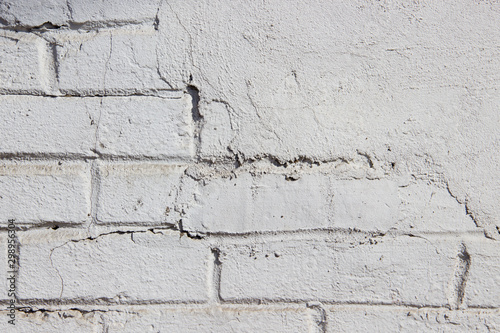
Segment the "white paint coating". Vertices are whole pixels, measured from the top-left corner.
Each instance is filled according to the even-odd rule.
[[[17,312],[18,329],[28,332],[151,332],[166,331],[249,332],[427,331],[444,332],[498,331],[500,208],[500,93],[500,3],[493,1],[355,1],[131,0],[113,1],[0,1],[0,213],[4,227],[8,219],[16,219],[20,267],[17,280],[18,302],[28,313]],[[0,230],[2,302],[7,305],[5,270],[6,229]],[[0,332],[13,330],[2,320]]]

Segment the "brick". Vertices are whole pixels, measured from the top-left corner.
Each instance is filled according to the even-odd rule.
[[[104,2],[96,0],[83,2],[76,0],[69,0],[68,5],[71,10],[72,15],[71,16],[72,21],[79,23],[92,22],[107,22],[140,23],[146,21],[153,22],[157,13],[160,2],[160,0],[124,0],[113,0]]]
[[[345,181],[336,181],[332,183],[333,195],[332,204],[334,208],[335,227],[348,228],[354,228],[362,230],[380,230],[385,231],[395,224],[397,217],[398,208],[400,202],[397,193],[397,186],[395,182],[386,180],[363,180],[355,181],[349,180]]]
[[[103,223],[108,223],[175,224],[181,219],[179,213],[175,210],[177,197],[180,185],[180,179],[184,172],[185,167],[173,165],[140,163],[142,164],[105,163],[100,165],[99,170],[100,183],[98,192],[97,221]]]
[[[500,291],[498,287],[500,284],[500,244],[496,241],[485,239],[481,241],[465,241],[464,243],[470,258],[470,265],[468,273],[466,277],[464,301],[466,306],[475,307],[487,307],[496,308],[500,307]]]
[[[1,223],[6,223],[10,219],[15,219],[17,224],[35,224],[47,222],[68,223],[82,223],[88,221],[90,214],[90,171],[88,165],[80,165],[65,163],[61,165],[51,164],[30,164],[24,163],[18,164],[13,163],[0,165],[0,209]]]
[[[221,296],[225,301],[266,300],[279,300],[302,301],[317,300],[331,302],[375,303],[444,306],[448,303],[447,294],[448,282],[455,270],[456,244],[440,244],[420,238],[408,237],[386,238],[372,240],[371,244],[363,244],[331,243],[319,241],[275,241],[242,246],[230,246],[222,249]]]
[[[465,205],[458,203],[456,199],[451,196],[447,189],[430,184],[416,183],[407,186],[399,187],[398,192],[401,200],[401,204],[399,212],[398,223],[395,227],[401,230],[410,230],[413,232],[423,231],[424,232],[465,232],[477,231],[476,225],[466,211]]]
[[[185,95],[182,99],[167,99],[155,97],[110,97],[102,100],[101,111],[99,123],[97,151],[102,154],[111,155],[168,158],[172,160],[182,160],[191,159],[194,148],[192,131],[191,102],[189,95]]]
[[[95,113],[99,106],[99,99],[67,98],[54,98],[23,96],[0,96],[0,103],[2,107],[2,121],[0,125],[0,153],[15,154],[72,154],[90,156],[96,155],[91,151],[95,148],[95,140],[97,121]]]
[[[332,210],[329,206],[328,184],[324,184],[325,177],[306,176],[294,182],[287,182],[284,175],[267,175],[254,177],[249,174],[243,174],[234,179],[220,178],[201,183],[193,193],[197,193],[194,205],[187,210],[188,214],[183,220],[183,227],[187,230],[206,232],[242,232],[276,230],[287,230],[328,227],[330,223],[329,214]]]
[[[90,301],[101,299],[111,302],[166,301],[201,302],[207,300],[207,261],[211,253],[203,241],[182,237],[177,233],[170,233],[166,231],[162,234],[148,231],[129,234],[115,233],[99,236],[94,239],[88,239],[61,241],[61,236],[52,241],[45,239],[48,235],[33,233],[21,236],[21,256],[19,278],[19,299],[84,299]]]
[[[309,332],[307,318],[304,310],[290,309],[273,309],[246,307],[237,308],[221,307],[193,309],[178,309],[137,311],[126,313],[109,313],[105,315],[109,333],[120,332],[184,332],[274,332]]]
[[[40,1],[18,0],[8,0],[0,2],[0,18],[3,24],[9,26],[15,26],[36,27],[48,22],[54,25],[67,25],[70,23],[89,23],[90,28],[100,23],[117,24],[150,22],[152,24],[155,18],[160,2],[159,0],[148,0],[144,1],[130,0],[123,1],[116,0],[103,2],[95,0],[83,2],[74,0],[48,0]]]
[[[201,140],[200,157],[209,159],[216,157],[231,157],[231,154],[227,148],[230,147],[231,140],[234,136],[233,129],[229,113],[228,106],[222,103],[216,102],[209,103],[201,103],[199,107],[200,112],[203,117],[204,124],[200,136]]]
[[[55,25],[60,25],[66,22],[70,14],[65,0],[47,0],[41,1],[19,0],[5,0],[0,3],[0,22],[9,26],[21,26],[32,27],[41,25],[47,22],[49,22]]]
[[[57,52],[58,56],[59,89],[65,94],[88,95],[117,95],[140,94],[163,89],[170,89],[169,84],[161,79],[158,73],[158,66],[156,50],[157,38],[152,27],[151,29],[133,30],[126,29],[107,31],[95,34],[86,34],[82,36],[69,36],[61,39]]]
[[[452,311],[444,309],[423,309],[388,307],[381,308],[375,307],[349,306],[338,306],[327,309],[327,332],[365,332],[369,331],[378,332],[454,332],[461,332],[465,333],[472,332],[487,332],[500,331],[500,312],[497,310],[480,310]]]
[[[20,312],[16,312],[15,326],[7,322],[8,319],[6,311],[0,311],[0,315],[2,319],[0,322],[0,330],[3,332],[26,332],[49,333],[65,333],[70,331],[74,332],[89,333],[95,333],[102,332],[103,325],[100,319],[101,315],[95,312],[89,312],[83,313],[79,311],[71,310],[63,311],[49,311],[29,313]]]
[[[33,94],[42,94],[48,90],[49,65],[46,58],[47,48],[46,44],[44,40],[33,35],[18,33],[13,34],[3,33],[0,39],[0,93],[4,93],[21,92]]]
[[[285,176],[273,174],[253,176],[249,174],[242,174],[233,179],[223,178],[206,180],[197,184],[194,190],[195,200],[183,220],[183,225],[187,230],[203,232],[221,232],[242,233],[246,232],[330,228],[355,228],[367,230],[386,230],[396,222],[397,211],[399,202],[395,183],[383,180],[372,181],[360,180],[349,181],[335,180],[325,175],[306,174],[294,181],[287,180]]]

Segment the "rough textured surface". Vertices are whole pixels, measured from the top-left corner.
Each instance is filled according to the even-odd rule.
[[[186,230],[206,232],[227,232],[236,233],[241,232],[313,229],[354,228],[375,231],[389,229],[395,221],[399,202],[395,183],[384,181],[359,181],[353,184],[349,181],[336,181],[324,175],[305,175],[301,177],[280,175],[262,175],[253,177],[248,173],[233,179],[217,179],[204,181],[199,188],[189,190],[195,193],[195,203],[184,220],[184,226]],[[231,225],[224,221],[234,221]]]
[[[161,79],[157,72],[158,61],[156,51],[157,43],[157,35],[154,28],[140,30],[121,29],[117,32],[110,30],[100,33],[85,34],[76,39],[66,35],[59,38],[61,46],[57,48],[59,78],[59,86],[62,92],[93,95],[116,94],[124,95],[136,92],[145,92],[152,90],[169,88],[169,84]]]
[[[160,224],[164,223],[172,225],[177,223],[181,217],[177,207],[177,198],[180,185],[180,178],[184,173],[185,167],[181,166],[160,164],[140,164],[109,163],[100,165],[99,170],[100,186],[98,190],[97,222],[112,223]]]
[[[365,1],[117,0],[0,0],[0,276],[1,332],[17,332],[281,332],[444,332],[499,331],[500,152],[500,3],[496,1]],[[7,322],[10,301],[15,301],[16,326]],[[10,274],[15,275],[16,298],[9,296]]]
[[[305,310],[289,309],[280,309],[238,308],[223,307],[219,308],[166,310],[138,311],[134,314],[114,313],[105,314],[108,325],[108,332],[159,332],[175,332],[180,331],[188,333],[203,332],[308,332],[308,322]]]
[[[311,241],[295,242],[276,242],[232,248],[223,250],[221,277],[221,297],[225,300],[297,300],[308,301],[312,300],[386,304],[403,304],[421,306],[445,306],[448,302],[446,295],[448,281],[454,270],[453,260],[454,244],[436,244],[420,238],[409,239],[405,238],[372,240],[366,244],[348,245]]]
[[[167,99],[148,97],[102,99],[101,104],[101,111],[99,119],[99,128],[97,132],[97,152],[105,155],[135,157],[150,157],[168,159],[189,159],[193,152],[193,145],[190,110],[191,106],[191,98],[184,96],[184,98],[176,99]]]
[[[17,91],[21,91],[33,94],[41,94],[46,91],[49,79],[51,81],[51,76],[49,72],[50,68],[43,68],[48,64],[49,50],[44,40],[37,36],[12,33],[1,31],[0,36],[0,92],[5,93]]]
[[[88,221],[90,216],[90,195],[87,190],[90,184],[89,169],[85,164],[76,165],[68,164],[44,164],[8,163],[0,166],[0,208],[1,224],[6,225],[9,219],[15,220],[17,224],[64,223],[82,223]]]
[[[327,313],[329,326],[326,332],[345,332],[362,331],[385,332],[465,332],[496,332],[500,331],[500,314],[498,310],[489,310],[451,311],[443,309],[425,309],[386,308],[376,309],[353,306],[354,307],[332,307]]]
[[[92,151],[95,147],[95,138],[96,134],[99,103],[99,99],[91,99],[73,98],[69,99],[59,98],[48,98],[25,96],[0,96],[0,102],[3,108],[0,132],[2,143],[0,153],[34,155],[38,154],[83,155],[93,155]]]
[[[61,299],[104,299],[112,302],[167,301],[200,302],[207,298],[205,266],[210,252],[204,245],[202,241],[185,238],[179,239],[177,234],[170,235],[149,231],[137,233],[113,234],[103,234],[92,239],[70,240],[60,245],[53,242],[46,243],[37,239],[42,235],[26,235],[24,239],[23,254],[20,264],[19,282],[21,286],[18,296],[22,298]]]
[[[69,331],[88,333],[95,333],[102,332],[103,325],[101,324],[99,314],[93,313],[82,313],[78,311],[70,310],[65,311],[53,312],[39,312],[29,313],[19,312],[19,321],[14,327],[4,321],[0,322],[0,328],[4,332],[26,332],[49,333],[65,333]],[[0,315],[4,318],[8,317],[6,311],[1,311]]]

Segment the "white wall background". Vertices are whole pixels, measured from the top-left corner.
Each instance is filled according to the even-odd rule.
[[[17,326],[7,324],[8,282],[0,290],[3,309],[0,330],[18,332],[309,332],[443,332],[500,331],[500,287],[500,3],[496,1],[273,1],[81,0],[1,0],[0,5],[0,230],[0,280],[7,281],[7,222],[13,218],[18,229]]]

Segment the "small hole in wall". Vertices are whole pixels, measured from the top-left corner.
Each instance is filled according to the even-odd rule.
[[[59,226],[58,225],[54,225],[54,227],[53,225],[51,229],[55,230],[59,229]]]

